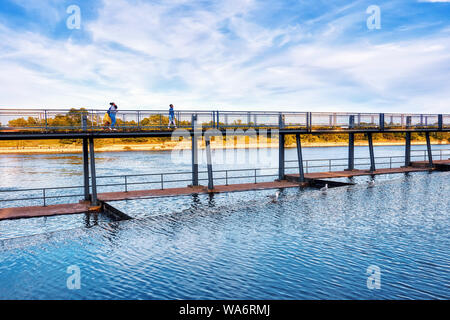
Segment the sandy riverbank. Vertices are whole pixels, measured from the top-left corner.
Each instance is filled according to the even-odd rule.
[[[165,142],[167,143],[151,144],[118,144],[101,146],[103,145],[96,146],[96,152],[108,152],[141,151],[169,151],[177,149],[190,149],[191,145],[190,142],[182,142],[178,144],[174,142]],[[81,153],[82,149],[81,145],[69,145],[65,146],[57,145],[53,146],[43,145],[44,146],[30,147],[0,147],[0,154],[56,154]],[[215,149],[229,148],[230,149],[242,149],[247,148],[252,149],[269,147],[274,148],[278,148],[278,144],[277,142],[270,145],[259,145],[255,143],[245,144],[232,144],[224,145],[220,143],[211,142],[211,147]],[[312,148],[315,147],[328,147],[347,146],[347,142],[332,142],[328,143],[324,142],[318,143],[311,143],[303,142],[302,147]],[[373,144],[377,146],[389,146],[404,145],[404,141],[379,141]],[[359,141],[355,142],[355,146],[367,146],[367,142]],[[412,145],[424,145],[425,143],[421,141],[414,141]],[[450,145],[446,143],[433,142],[433,144],[442,145]],[[295,144],[287,146],[287,148],[291,148],[295,147]],[[204,148],[204,144],[198,147]]]

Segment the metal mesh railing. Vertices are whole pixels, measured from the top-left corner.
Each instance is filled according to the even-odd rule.
[[[363,113],[321,112],[293,112],[235,111],[205,111],[181,110],[175,112],[175,125],[179,128],[185,128],[192,129],[192,116],[197,115],[197,124],[205,128],[262,128],[299,129],[311,131],[319,131],[359,130],[394,130],[405,129],[416,130],[427,129],[442,130],[450,128],[450,115],[426,114]],[[18,131],[23,130],[99,130],[104,128],[108,125],[104,122],[105,110],[82,109],[60,110],[42,110],[24,109],[20,110],[8,109],[0,109],[0,127],[1,131],[14,130]],[[168,128],[169,118],[167,110],[119,110],[116,115],[116,128],[127,130],[163,130]],[[83,116],[86,116],[86,126],[83,128]]]

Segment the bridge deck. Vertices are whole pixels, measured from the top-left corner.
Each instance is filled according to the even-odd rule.
[[[422,168],[427,166],[429,162],[427,161],[415,161],[411,163],[412,167]],[[445,166],[449,166],[450,164],[450,159],[446,160],[433,160],[433,164],[436,166],[445,165]]]
[[[404,167],[402,168],[394,168],[378,169],[372,172],[369,170],[363,170],[341,171],[321,172],[313,173],[309,173],[305,174],[305,178],[314,180],[315,179],[340,178],[348,178],[356,176],[378,175],[387,174],[392,174],[413,172],[417,172],[433,170],[433,169],[422,167]],[[285,176],[289,179],[298,179],[299,174],[290,174]]]
[[[198,187],[190,187],[153,190],[145,190],[122,192],[103,193],[98,195],[98,198],[102,201],[111,201],[135,199],[150,197],[161,197],[185,195],[195,194],[216,193],[235,192],[244,191],[259,190],[283,188],[298,187],[298,183],[286,181],[275,181],[271,182],[250,183],[240,184],[220,185],[214,186],[214,190],[209,190],[205,187],[202,186]]]
[[[89,203],[83,203],[61,204],[46,206],[45,207],[41,206],[16,207],[10,208],[4,208],[0,209],[0,220],[14,219],[25,218],[44,217],[48,216],[61,215],[71,214],[84,213],[89,211]]]
[[[97,138],[142,136],[170,136],[173,131],[169,129],[172,125],[186,130],[215,128],[225,133],[227,129],[255,129],[257,135],[260,130],[275,129],[282,133],[338,133],[392,132],[413,131],[450,132],[450,114],[418,114],[338,112],[278,111],[264,111],[186,110],[175,110],[174,123],[169,124],[169,117],[168,110],[119,110],[116,116],[117,122],[115,127],[118,131],[110,131],[104,117],[106,110],[86,109],[10,109],[0,109],[0,140],[17,139],[50,139],[71,138],[76,139],[92,137]]]

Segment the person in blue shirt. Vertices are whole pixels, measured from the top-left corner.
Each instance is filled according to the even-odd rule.
[[[174,109],[173,104],[170,104],[169,113],[169,122],[168,129],[172,128],[170,127],[172,126],[176,127],[174,120]]]
[[[108,115],[110,116],[111,120],[111,124],[110,129],[113,130],[118,130],[114,128],[114,126],[116,122],[116,115],[118,107],[117,106],[114,102],[111,102],[110,104],[110,108],[108,110]]]

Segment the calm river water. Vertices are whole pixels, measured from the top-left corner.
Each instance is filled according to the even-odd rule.
[[[367,188],[367,176],[355,179],[356,185],[332,189],[325,195],[314,189],[287,189],[282,191],[279,201],[274,204],[270,198],[274,190],[114,202],[112,204],[135,218],[128,221],[112,221],[101,214],[91,215],[84,214],[56,217],[0,221],[0,299],[386,299],[450,299],[450,235],[448,231],[450,220],[450,173],[417,173],[406,175],[377,176],[375,188]],[[82,185],[81,155],[0,155],[0,190]],[[189,161],[173,163],[170,152],[97,153],[98,176],[168,172],[190,171]],[[227,165],[220,162],[225,157],[217,151],[215,155],[215,169],[266,168],[267,172],[276,171],[277,151],[267,154],[263,150],[237,150]],[[304,159],[346,158],[346,148],[304,148]],[[402,156],[403,147],[376,147],[376,156]],[[68,268],[80,269],[80,289],[70,289]],[[379,289],[370,289],[368,267],[379,270]],[[367,147],[356,147],[356,157],[368,157]],[[287,159],[295,160],[296,150],[287,149]],[[38,200],[28,200],[18,204],[40,204]],[[432,146],[436,149],[450,150],[450,146]],[[17,203],[0,203],[3,207],[18,205]],[[52,199],[53,203],[64,202],[68,199]],[[415,150],[424,150],[424,146],[413,146]],[[419,159],[423,160],[423,153],[418,151]],[[0,193],[3,199],[12,195]],[[114,178],[104,178],[108,182],[114,182]]]

